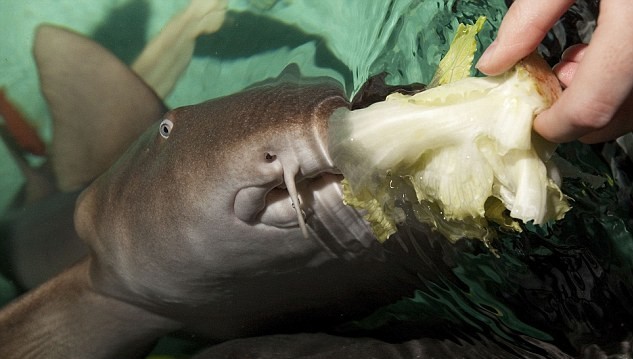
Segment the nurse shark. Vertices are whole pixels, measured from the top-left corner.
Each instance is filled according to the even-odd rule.
[[[90,183],[78,198],[75,210],[75,228],[91,254],[69,269],[5,308],[0,315],[0,351],[3,357],[129,357],[146,351],[159,336],[177,330],[187,330],[204,335],[215,341],[274,332],[283,328],[318,328],[320,324],[344,320],[410,293],[415,275],[397,263],[385,261],[386,250],[376,242],[359,214],[342,203],[338,175],[327,153],[327,119],[335,109],[350,106],[338,84],[328,79],[298,79],[289,72],[278,81],[261,85],[227,97],[169,111],[142,80],[101,47],[75,33],[46,25],[38,30],[35,49],[43,90],[57,124],[84,117],[72,130],[77,137],[97,134],[84,149],[53,149],[53,153],[69,153],[52,165],[59,171],[77,174],[61,185],[70,191]],[[90,133],[81,133],[86,121],[92,121]],[[68,128],[56,125],[56,137]],[[76,168],[79,163],[92,166]]]
[[[36,37],[35,52],[44,92],[60,131],[68,130],[63,121],[92,121],[85,136],[99,135],[81,152],[59,149],[57,153],[74,152],[73,156],[58,159],[57,171],[74,173],[62,186],[75,190],[86,186],[76,201],[74,220],[76,232],[89,249],[88,256],[0,311],[0,356],[4,358],[124,358],[143,357],[161,336],[178,331],[194,333],[216,344],[232,339],[288,332],[316,331],[370,313],[375,308],[411,294],[420,283],[420,273],[430,272],[431,261],[423,261],[409,237],[397,235],[385,245],[378,244],[361,214],[343,203],[339,175],[329,156],[326,145],[328,117],[337,109],[351,107],[338,83],[326,78],[302,78],[291,70],[276,79],[229,96],[167,111],[161,100],[139,77],[97,44],[70,31],[50,26],[41,26]],[[416,353],[464,355],[469,349],[472,356],[508,357],[507,347],[469,341],[454,344],[428,339],[385,349],[390,344],[362,339],[355,348],[383,358],[408,357]],[[298,337],[287,357],[300,357],[301,343],[326,350],[322,357],[349,356],[349,339],[306,335]],[[543,351],[566,357],[555,348],[543,344]],[[269,337],[267,351],[280,337]],[[79,163],[92,163],[87,169],[74,167]],[[221,355],[210,350],[208,357]]]

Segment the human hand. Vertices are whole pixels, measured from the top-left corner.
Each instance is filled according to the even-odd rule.
[[[575,45],[565,51],[559,64],[554,67],[554,72],[565,89],[559,99],[547,110],[538,115],[534,122],[535,131],[550,141],[565,142],[578,139],[589,144],[613,139],[633,130],[633,46],[629,45],[633,38],[633,3],[629,0],[605,0],[600,3],[600,13],[596,29],[589,45]],[[484,53],[477,65],[478,70],[489,75],[497,75],[509,69],[522,58],[533,52],[549,30],[569,7],[573,4],[574,0],[516,0],[509,9],[500,26],[497,38]]]

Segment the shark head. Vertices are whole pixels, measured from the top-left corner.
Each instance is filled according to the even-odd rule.
[[[124,282],[138,292],[157,287],[153,279],[160,278],[164,285],[170,277],[173,281],[161,295],[179,297],[183,294],[174,289],[184,284],[185,291],[195,291],[180,276],[171,274],[191,270],[186,277],[207,285],[206,275],[231,277],[296,264],[299,257],[309,263],[318,262],[331,253],[324,250],[332,236],[341,237],[345,232],[324,231],[319,221],[331,211],[323,201],[340,200],[339,178],[327,152],[327,121],[332,111],[348,105],[339,87],[325,78],[303,82],[282,76],[281,80],[244,91],[238,94],[172,110],[150,126],[110,169],[92,183],[79,198],[75,216],[77,231],[91,246],[99,264],[115,275],[117,284]]]

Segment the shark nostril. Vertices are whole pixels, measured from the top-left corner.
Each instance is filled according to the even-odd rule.
[[[266,161],[271,162],[275,161],[277,157],[277,156],[268,152],[266,152],[265,157]]]

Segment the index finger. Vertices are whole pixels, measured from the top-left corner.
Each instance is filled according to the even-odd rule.
[[[496,39],[482,56],[476,66],[480,71],[488,75],[497,75],[508,70],[520,60],[533,52],[556,22],[574,2],[574,0],[516,0],[510,7],[501,24]]]

